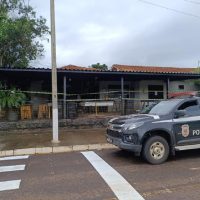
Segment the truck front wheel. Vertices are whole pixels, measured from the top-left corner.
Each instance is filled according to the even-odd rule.
[[[151,136],[145,143],[143,149],[143,156],[147,162],[151,163],[152,164],[160,164],[166,161],[169,155],[169,146],[167,142],[163,137],[157,136]]]

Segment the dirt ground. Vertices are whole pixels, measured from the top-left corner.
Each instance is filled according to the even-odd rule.
[[[3,132],[5,131],[0,131],[0,150],[21,149],[26,148],[41,147],[45,147],[52,146],[51,139],[52,141],[52,130],[48,128],[49,129],[35,129],[29,130],[15,131]],[[59,137],[60,143],[57,145],[62,146],[69,145],[75,145],[92,144],[105,143],[106,141],[105,137],[106,129],[104,128],[81,128],[77,129],[73,128],[60,128],[59,131]]]

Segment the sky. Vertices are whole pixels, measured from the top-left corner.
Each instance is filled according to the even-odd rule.
[[[56,34],[57,56],[57,67],[60,67],[71,64],[86,67],[96,63],[106,64],[110,67],[114,64],[151,66],[182,67],[197,67],[200,60],[200,0],[55,0]],[[30,0],[30,3],[36,11],[38,16],[44,16],[47,20],[47,25],[50,25],[50,0]],[[51,44],[44,41],[43,42],[45,48],[44,57],[32,63],[34,67],[51,67]]]

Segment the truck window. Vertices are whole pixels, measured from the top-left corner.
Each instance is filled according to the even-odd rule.
[[[192,100],[194,101],[189,101],[185,102],[180,106],[179,106],[178,110],[185,110],[185,109],[189,110],[190,107],[197,106],[198,104],[197,100]]]
[[[186,115],[189,116],[199,116],[200,114],[200,109],[199,105],[195,106],[192,106],[185,109],[186,111]]]

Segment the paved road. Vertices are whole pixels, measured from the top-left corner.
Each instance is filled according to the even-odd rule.
[[[0,160],[0,199],[3,200],[84,200],[117,200],[116,193],[110,188],[102,177],[86,158],[83,154],[78,152],[74,153],[69,153],[45,155],[31,156],[25,159],[5,160]],[[131,153],[126,152],[115,149],[116,150],[109,150],[95,151],[95,155],[99,156],[99,157],[115,170],[146,200],[199,200],[200,192],[200,156],[199,158],[200,151],[181,152],[174,158],[170,158],[169,161],[164,164],[155,166],[147,164],[139,158],[134,157]],[[14,180],[20,180],[19,188],[1,191],[1,183]],[[4,166],[18,166],[16,165],[25,166],[24,170],[1,172]],[[132,200],[138,200],[134,196]],[[97,166],[100,163],[96,162]],[[106,170],[104,167],[104,173]]]

